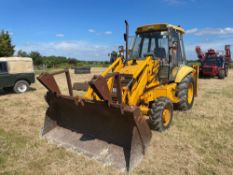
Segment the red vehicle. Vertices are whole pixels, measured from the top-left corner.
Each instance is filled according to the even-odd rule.
[[[202,51],[200,47],[198,45],[196,48],[196,52],[198,57],[201,64],[200,69],[200,76],[204,76],[211,77],[218,76],[219,79],[223,79],[228,76],[228,66],[231,61],[232,61],[231,56],[230,45],[226,45],[225,48],[225,55],[221,54],[213,49],[209,49],[208,52],[204,53]]]

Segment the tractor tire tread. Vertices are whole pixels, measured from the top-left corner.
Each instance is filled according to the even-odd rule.
[[[190,82],[192,82],[194,86],[194,81],[192,76],[191,75],[191,74],[187,75],[181,82],[181,83],[178,84],[176,94],[179,99],[180,99],[180,102],[176,104],[175,103],[175,107],[176,109],[184,111],[190,109],[192,107],[194,99],[194,98],[193,96],[193,100],[191,104],[188,104],[187,100],[187,96],[188,86]]]
[[[161,132],[168,128],[170,124],[169,124],[167,128],[164,128],[162,118],[162,116],[161,116],[164,109],[167,104],[171,105],[172,107],[172,111],[173,109],[173,105],[168,98],[164,97],[160,97],[153,102],[151,110],[151,114],[149,118],[150,122],[150,124],[151,128],[157,131]]]

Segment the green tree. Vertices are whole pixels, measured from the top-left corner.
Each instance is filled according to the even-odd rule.
[[[76,65],[77,64],[77,60],[74,58],[68,58],[67,60],[68,64],[72,65]]]
[[[20,57],[28,57],[28,56],[27,52],[23,51],[24,50],[20,50],[17,52],[17,56]]]
[[[31,57],[32,58],[35,65],[39,65],[43,64],[43,60],[41,54],[40,53],[36,51],[32,51],[31,53],[30,51],[29,57]]]
[[[13,56],[14,52],[14,50],[15,46],[13,45],[12,44],[11,38],[9,33],[7,31],[5,32],[6,31],[1,31],[0,34],[0,57],[6,57]]]

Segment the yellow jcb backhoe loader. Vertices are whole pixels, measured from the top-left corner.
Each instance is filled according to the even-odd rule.
[[[126,52],[124,57],[118,57],[100,76],[94,76],[90,82],[84,83],[76,83],[72,86],[70,75],[68,70],[61,71],[52,74],[44,73],[37,78],[48,90],[47,94],[45,98],[49,106],[46,114],[44,126],[42,130],[42,135],[49,140],[65,147],[72,148],[77,150],[92,158],[102,162],[107,165],[112,165],[120,170],[129,170],[136,166],[142,158],[148,148],[151,138],[151,128],[155,130],[162,131],[170,127],[173,116],[173,109],[184,110],[188,110],[193,106],[194,98],[197,94],[198,67],[190,67],[185,65],[186,59],[184,48],[183,39],[184,30],[180,27],[168,24],[159,24],[147,25],[137,28],[135,37],[132,44],[132,48],[128,48],[128,25],[126,21],[126,32],[124,36],[126,43]],[[65,72],[69,91],[69,95],[62,94],[54,76]],[[83,97],[73,95],[73,90],[85,90],[86,92]]]

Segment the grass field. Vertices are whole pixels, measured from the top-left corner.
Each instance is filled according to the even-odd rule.
[[[194,107],[191,110],[184,112],[175,111],[172,127],[164,133],[153,132],[151,144],[145,157],[138,167],[129,174],[157,174],[162,175],[173,174],[210,174],[233,175],[233,70],[230,70],[229,77],[224,80],[212,79],[201,79],[199,82],[199,94],[195,101]],[[43,124],[44,116],[47,106],[44,100],[44,95],[47,91],[37,82],[32,85],[32,90],[24,94],[5,94],[0,91],[0,174],[71,174],[121,174],[111,167],[104,167],[96,161],[88,159],[79,153],[57,147],[40,138],[40,130]],[[72,75],[73,81],[80,81],[89,80],[93,75],[101,72],[103,68],[95,68],[90,75]],[[65,89],[64,76],[60,76],[56,77],[61,84],[64,91]]]

